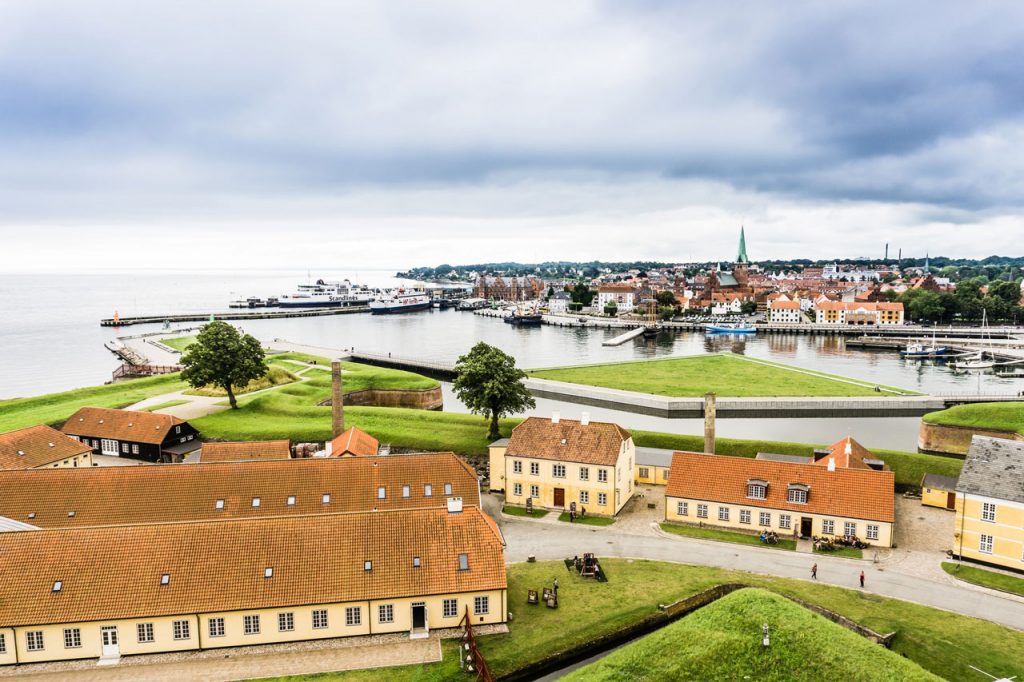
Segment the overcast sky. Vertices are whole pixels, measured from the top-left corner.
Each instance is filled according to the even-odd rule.
[[[370,2],[4,0],[0,8],[0,271],[110,268],[121,264],[208,268],[271,267],[398,267],[507,260],[732,259],[742,223],[752,259],[882,255],[886,241],[906,255],[1023,255],[1024,244],[1024,2],[729,2],[446,1]]]

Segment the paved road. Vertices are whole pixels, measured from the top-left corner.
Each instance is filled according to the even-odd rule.
[[[506,518],[499,515],[498,522],[507,542],[506,559],[510,562],[523,562],[532,554],[540,560],[554,560],[591,551],[600,556],[648,559],[738,570],[783,577],[808,580],[811,564],[818,563],[818,582],[857,589],[859,571],[865,570],[867,591],[991,621],[1024,631],[1024,599],[969,586],[944,584],[860,560],[838,558],[655,534],[641,535],[618,532],[613,527],[601,528]]]

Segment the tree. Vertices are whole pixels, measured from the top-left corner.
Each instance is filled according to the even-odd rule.
[[[614,317],[617,313],[617,303],[614,301],[609,301],[604,307],[604,313],[609,316]]]
[[[198,334],[195,343],[188,348],[181,361],[184,368],[181,375],[183,380],[196,388],[212,384],[223,388],[227,394],[232,409],[238,409],[233,388],[243,386],[266,375],[268,371],[263,350],[258,340],[250,335],[241,335],[235,327],[218,320],[205,325]]]
[[[535,401],[521,381],[527,374],[516,367],[514,359],[500,350],[483,342],[479,342],[465,355],[459,357],[455,367],[456,377],[453,387],[457,397],[475,414],[481,414],[490,419],[489,439],[494,440],[500,438],[499,423],[500,417],[517,413],[535,407]]]
[[[594,297],[594,293],[587,284],[581,282],[576,284],[570,292],[570,296],[572,301],[580,304],[585,307],[590,305]]]
[[[549,300],[555,295],[553,285],[549,285],[546,298]]]
[[[741,313],[745,315],[751,315],[757,313],[757,303],[754,301],[746,301],[741,304]]]

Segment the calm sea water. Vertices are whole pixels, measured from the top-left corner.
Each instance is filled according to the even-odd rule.
[[[1024,390],[1024,380],[973,375],[957,376],[944,367],[904,361],[895,353],[846,349],[842,338],[789,335],[742,337],[708,337],[701,333],[662,334],[657,340],[637,340],[618,347],[603,347],[602,342],[620,331],[548,327],[516,329],[498,320],[450,310],[391,316],[350,315],[241,322],[244,330],[264,340],[279,338],[312,345],[392,353],[396,355],[453,360],[478,341],[488,342],[515,356],[522,367],[538,367],[712,352],[726,350],[888,385],[929,392],[1004,392]],[[305,271],[209,273],[144,273],[128,272],[78,275],[0,276],[0,398],[33,395],[106,382],[119,363],[102,345],[116,335],[160,330],[160,325],[137,325],[117,331],[99,326],[99,320],[118,311],[120,316],[225,311],[229,300],[249,295],[281,295],[308,279]],[[917,420],[804,420],[722,420],[721,435],[808,439],[806,428],[822,435],[815,440],[835,440],[849,432],[876,446],[911,447]],[[638,428],[659,428],[679,432],[700,433],[696,422],[591,411],[595,418],[618,416],[621,423]],[[359,281],[376,287],[396,284],[392,271],[316,272],[313,277]],[[538,413],[563,408],[564,415],[575,414],[580,408],[539,400]],[[448,400],[449,409],[460,409],[454,401]]]

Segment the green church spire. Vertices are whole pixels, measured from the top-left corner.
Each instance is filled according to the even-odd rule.
[[[741,231],[739,243],[738,255],[736,261],[738,263],[750,263],[746,250],[745,239],[745,231],[743,226],[741,226]]]

